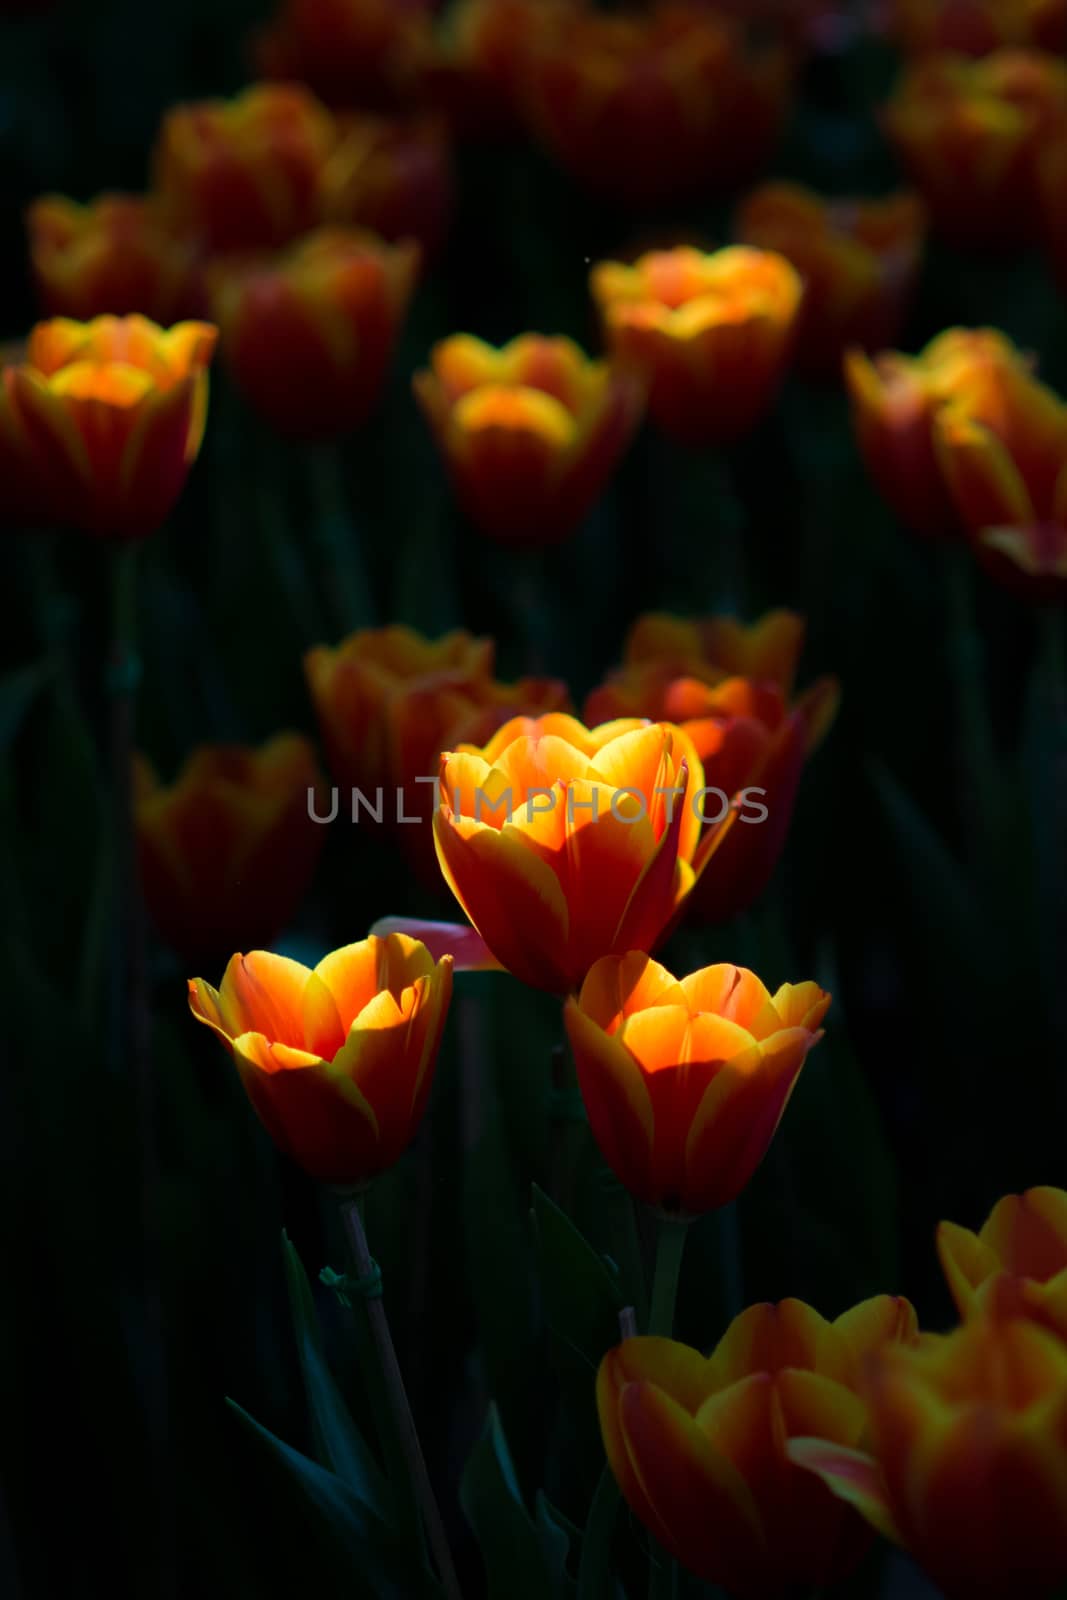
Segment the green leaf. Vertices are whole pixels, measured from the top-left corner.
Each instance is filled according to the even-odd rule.
[[[465,1468],[460,1489],[460,1502],[480,1545],[486,1569],[489,1600],[554,1600],[560,1590],[553,1570],[558,1561],[558,1539],[550,1553],[542,1533],[523,1504],[514,1469],[496,1408],[491,1406],[483,1435],[475,1446]]]
[[[283,1261],[295,1338],[316,1456],[321,1465],[338,1477],[384,1522],[390,1518],[389,1491],[382,1473],[370,1449],[352,1419],[323,1354],[320,1328],[307,1275],[294,1247],[284,1230],[282,1236]]]
[[[304,1511],[309,1511],[327,1535],[338,1556],[348,1568],[353,1594],[377,1600],[411,1600],[440,1595],[440,1590],[429,1574],[412,1560],[411,1546],[401,1542],[341,1478],[292,1448],[251,1417],[241,1406],[228,1397],[226,1402],[259,1447],[265,1459]]]
[[[618,1315],[624,1303],[618,1279],[575,1226],[549,1196],[533,1184],[531,1216],[534,1230],[535,1254],[549,1327],[558,1339],[579,1353],[594,1372],[605,1352],[619,1341]]]
[[[38,693],[53,674],[54,666],[52,662],[45,660],[30,664],[7,675],[0,682],[0,751],[6,750],[17,736],[23,720]]]
[[[536,1524],[541,1537],[544,1552],[559,1594],[569,1596],[576,1595],[576,1583],[567,1572],[567,1562],[572,1546],[579,1550],[581,1541],[581,1533],[548,1499],[541,1491],[537,1497],[535,1511]]]

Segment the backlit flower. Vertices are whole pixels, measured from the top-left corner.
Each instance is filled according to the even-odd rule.
[[[1004,46],[1034,46],[1054,52],[1062,51],[1067,42],[1067,5],[1064,0],[890,0],[889,27],[894,39],[910,56],[947,51],[982,57]]]
[[[408,94],[428,42],[428,18],[431,0],[283,0],[275,17],[253,40],[253,55],[258,72],[267,79],[304,82],[327,103],[339,107],[390,104]]]
[[[1031,1318],[1067,1340],[1067,1192],[1053,1187],[1042,1187],[1000,1199],[978,1233],[951,1222],[941,1222],[937,1234],[937,1247],[943,1271],[961,1316],[966,1319],[991,1312]]]
[[[695,677],[712,684],[733,676],[777,684],[786,696],[791,692],[804,640],[805,620],[799,614],[783,609],[772,609],[750,623],[726,615],[695,619],[685,618],[668,613],[645,613],[637,619],[627,634],[623,656],[626,668],[654,664],[667,675]]]
[[[388,240],[415,239],[430,256],[438,252],[447,234],[454,206],[454,176],[450,143],[441,121],[428,117],[401,119],[361,115],[338,119],[338,140],[321,174],[319,208],[325,222],[370,229]]]
[[[104,314],[140,313],[166,326],[197,308],[198,298],[196,247],[167,225],[156,202],[150,197],[105,193],[84,205],[59,195],[45,195],[33,202],[27,213],[30,258],[39,297],[46,313],[85,320]]]

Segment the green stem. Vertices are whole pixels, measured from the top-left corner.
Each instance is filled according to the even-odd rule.
[[[377,1358],[381,1388],[387,1407],[387,1421],[382,1445],[388,1459],[391,1478],[396,1490],[406,1481],[417,1507],[446,1600],[461,1600],[461,1593],[445,1531],[429,1476],[408,1399],[380,1292],[364,1296],[362,1302]],[[339,1189],[340,1213],[357,1278],[369,1282],[376,1271],[369,1249],[362,1214],[362,1193]],[[372,1390],[378,1387],[371,1378],[367,1386]],[[402,1469],[403,1477],[393,1475]]]
[[[672,1334],[679,1279],[689,1220],[660,1214],[648,1333],[654,1336],[669,1338]]]
[[[1049,605],[1041,608],[1038,620],[1042,666],[1047,686],[1047,701],[1058,726],[1067,734],[1067,645],[1065,641],[1063,612],[1059,606]]]
[[[720,1209],[716,1218],[719,1229],[720,1271],[727,1322],[732,1322],[743,1308],[743,1273],[740,1220],[736,1201]]]
[[[372,624],[374,611],[370,586],[361,551],[359,531],[353,524],[338,449],[333,443],[320,443],[309,449],[308,458],[314,506],[312,522],[315,550],[334,616],[342,636]]]
[[[982,648],[974,606],[972,559],[968,550],[954,544],[945,544],[943,555],[949,614],[949,665],[953,677],[965,771],[966,786],[975,806],[979,840],[984,843],[996,834],[999,805],[999,768],[989,715]]]
[[[620,1504],[620,1494],[610,1466],[605,1464],[591,1503],[582,1545],[576,1600],[608,1600],[611,1552],[615,1526]]]

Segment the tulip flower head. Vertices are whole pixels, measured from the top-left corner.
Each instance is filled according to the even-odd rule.
[[[154,158],[156,184],[164,212],[173,225],[199,239],[211,252],[266,249],[284,244],[311,228],[318,219],[320,182],[323,168],[338,140],[335,119],[313,95],[297,85],[255,85],[230,100],[215,100],[173,107],[164,117]]]
[[[452,959],[446,955],[437,965],[419,942],[395,934],[383,939],[374,936],[331,953],[313,969],[263,950],[232,957],[218,992],[202,979],[189,980],[189,1003],[194,1016],[216,1033],[232,1056],[253,1109],[276,1145],[314,1179],[344,1185],[362,1184],[396,1163],[417,1130],[428,1098],[452,988]]]
[[[166,330],[140,316],[101,316],[85,324],[61,318],[38,324],[30,334],[24,361],[3,369],[0,396],[0,447],[12,462],[20,500],[34,518],[121,540],[139,539],[157,529],[172,509],[200,447],[206,418],[207,370],[218,334],[210,324],[188,321]]]
[[[560,994],[577,987],[600,957],[625,950],[653,948],[678,918],[686,895],[719,841],[716,835],[705,841],[699,855],[701,768],[691,744],[680,729],[628,719],[592,729],[561,713],[506,722],[480,751],[468,746],[442,755],[439,805],[433,821],[438,858],[450,888],[496,960],[525,983]]]
[[[499,542],[532,545],[555,544],[573,532],[599,496],[638,424],[642,405],[641,383],[631,374],[589,358],[569,339],[525,334],[498,349],[467,335],[456,335],[433,347],[430,368],[415,374],[414,388],[462,505],[479,530]]]
[[[85,320],[105,314],[124,315],[138,312],[166,326],[197,308],[197,253],[193,243],[177,234],[166,222],[155,199],[135,195],[103,194],[85,206],[59,195],[45,195],[33,202],[27,213],[30,258],[39,297],[47,314]]]
[[[787,1456],[788,1441],[800,1434],[852,1448],[867,1441],[866,1409],[857,1391],[863,1360],[881,1347],[910,1344],[916,1337],[916,1317],[908,1301],[884,1295],[860,1304],[831,1323],[800,1301],[753,1305],[735,1319],[709,1357],[667,1338],[630,1338],[604,1356],[597,1378],[597,1402],[605,1448],[614,1475],[631,1510],[684,1568],[742,1600],[758,1600],[796,1588],[834,1584],[856,1567],[872,1537],[859,1518]]]
[[[331,106],[390,104],[407,95],[428,42],[427,23],[430,0],[283,0],[277,15],[253,40],[253,57],[258,72],[269,80],[304,83]]]
[[[1067,1191],[1042,1186],[998,1201],[978,1234],[951,1222],[941,1222],[937,1235],[937,1247],[943,1271],[961,1316],[968,1319],[991,1312],[1031,1318],[1067,1340]]]
[[[534,131],[562,166],[580,181],[637,207],[740,183],[763,164],[775,142],[788,102],[792,72],[788,51],[771,43],[751,50],[743,26],[692,4],[654,3],[646,15],[609,15],[578,5],[567,8],[537,36],[525,74],[525,103]]]
[[[795,1440],[789,1447],[792,1458],[817,1474],[839,1497],[859,1510],[876,1529],[905,1547],[950,1600],[1013,1600],[1054,1594],[1067,1579],[1067,1484],[1062,1467],[1067,1445],[1067,1345],[1045,1329],[1023,1320],[979,1317],[946,1336],[926,1336],[915,1349],[884,1350],[872,1358],[863,1390],[869,1413],[871,1442],[868,1452],[808,1438]]]
[[[937,336],[916,358],[890,351],[871,358],[857,350],[849,351],[844,365],[857,441],[865,464],[883,497],[910,531],[925,537],[949,537],[961,533],[961,519],[943,469],[936,424],[940,411],[951,402],[958,404],[963,415],[991,422],[1003,411],[1003,397],[1009,374],[1026,373],[1028,362],[1003,334],[991,329],[951,329]]]
[[[1060,53],[1067,44],[1067,0],[892,0],[889,12],[889,27],[894,40],[911,56],[950,51],[979,58],[1003,47],[1033,47]]]
[[[411,241],[390,246],[369,233],[343,229],[319,229],[273,257],[223,258],[211,269],[212,306],[221,331],[223,355],[246,399],[274,429],[286,436],[308,439],[332,438],[363,424],[379,398],[389,363],[413,291],[419,250]]]
[[[886,129],[927,206],[934,226],[954,243],[965,246],[1014,247],[1034,234],[1036,217],[1035,166],[1038,152],[1053,133],[1067,126],[1067,65],[1037,51],[1001,50],[976,62],[953,54],[924,59],[906,73],[885,110]]]
[[[454,0],[442,17],[430,60],[424,65],[423,82],[429,97],[462,136],[480,138],[515,132],[521,123],[524,91],[534,53],[550,28],[559,26],[574,11],[574,0]]]
[[[798,614],[784,609],[775,609],[749,623],[726,615],[697,619],[684,618],[668,613],[641,614],[627,634],[623,656],[624,668],[654,665],[668,677],[694,677],[713,685],[733,676],[777,684],[786,696],[791,693],[805,636],[805,619]]]
[[[696,1216],[728,1204],[743,1190],[766,1153],[808,1053],[822,1036],[820,1026],[831,997],[812,982],[783,986],[772,996],[753,972],[727,964],[711,966],[679,980],[641,951],[602,958],[589,972],[579,995],[566,1002],[565,1022],[592,1131],[607,1164],[634,1197],[666,1213]]]
[[[837,377],[842,351],[850,346],[879,350],[896,339],[903,323],[919,271],[925,227],[923,207],[914,195],[903,193],[877,200],[827,200],[795,184],[772,183],[755,190],[742,205],[737,222],[737,236],[748,245],[775,251],[793,264],[805,284],[797,338],[797,363],[810,374]]]
[[[190,961],[223,959],[238,945],[269,944],[290,919],[310,881],[323,840],[323,831],[310,816],[308,798],[321,788],[321,778],[310,742],[298,735],[279,735],[258,749],[210,744],[193,752],[173,785],[164,786],[144,757],[135,766],[135,816],[142,887],[151,917],[168,944]]]
[[[450,143],[441,121],[428,117],[398,119],[363,114],[337,118],[338,140],[321,173],[319,207],[322,221],[339,226],[367,229],[390,241],[415,240],[428,258],[437,254],[446,237],[454,208],[454,176]]]
[[[794,267],[777,253],[735,245],[707,255],[686,245],[646,254],[631,266],[606,261],[593,268],[590,285],[602,317],[609,346],[620,361],[640,373],[648,385],[650,414],[663,431],[687,444],[720,444],[748,432],[770,408],[784,374],[804,288]]]

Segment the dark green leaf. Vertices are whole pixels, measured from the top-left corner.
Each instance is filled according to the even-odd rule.
[[[465,1513],[478,1539],[486,1569],[489,1600],[551,1600],[560,1592],[554,1576],[554,1562],[558,1560],[558,1543],[551,1557],[543,1536],[522,1501],[514,1469],[496,1408],[491,1406],[484,1433],[472,1451],[463,1475],[459,1496]]]
[[[558,1206],[535,1184],[532,1189],[532,1211],[536,1259],[549,1327],[558,1338],[578,1351],[594,1371],[605,1351],[619,1341],[618,1314],[624,1303],[617,1277]]]

